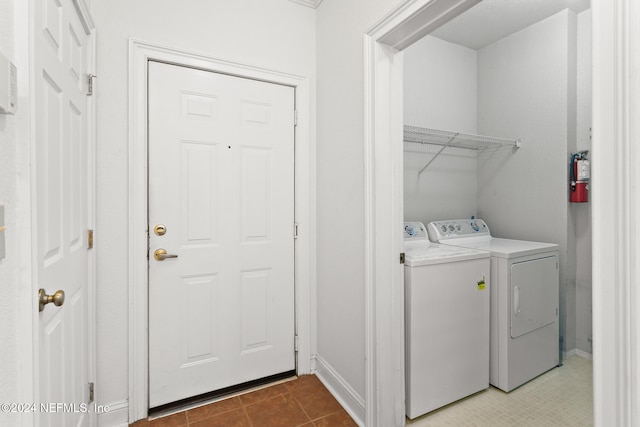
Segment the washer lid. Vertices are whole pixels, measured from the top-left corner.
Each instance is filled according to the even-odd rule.
[[[478,237],[461,238],[446,242],[448,244],[481,250],[489,251],[492,256],[503,258],[513,258],[530,255],[559,250],[559,244],[497,238],[486,236],[480,236]]]
[[[431,243],[427,243],[423,245],[405,245],[405,265],[412,267],[434,264],[462,261],[472,259],[487,258],[490,256],[489,252],[471,249],[446,245],[442,245]]]

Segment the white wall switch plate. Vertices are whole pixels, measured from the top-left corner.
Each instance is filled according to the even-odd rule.
[[[0,206],[0,260],[5,258],[5,225],[4,210],[4,206]]]
[[[15,65],[8,60],[4,55],[0,54],[0,113],[9,114],[15,114],[17,106],[17,71]]]

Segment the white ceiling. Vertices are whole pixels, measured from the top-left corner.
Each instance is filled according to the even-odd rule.
[[[466,12],[450,21],[430,34],[443,40],[477,50],[546,18],[564,9],[568,8],[578,13],[590,8],[590,0],[483,0]]]

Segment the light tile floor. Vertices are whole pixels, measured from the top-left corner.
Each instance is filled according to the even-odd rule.
[[[407,425],[414,427],[517,427],[582,427],[593,426],[592,379],[592,361],[576,356],[564,360],[563,366],[550,371],[509,393],[504,392],[493,387],[420,417],[412,421],[407,419]]]

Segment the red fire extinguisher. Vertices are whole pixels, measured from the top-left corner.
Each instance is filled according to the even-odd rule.
[[[589,161],[587,158],[588,150],[571,154],[570,177],[570,202],[574,202],[581,203],[588,202],[588,197],[590,173],[590,168]]]

